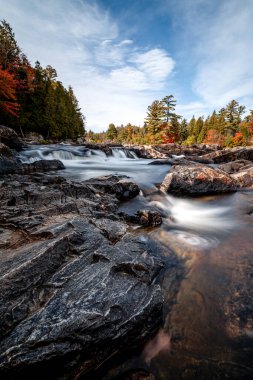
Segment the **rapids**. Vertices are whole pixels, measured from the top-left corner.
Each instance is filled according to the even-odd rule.
[[[252,305],[245,298],[252,282],[252,273],[244,268],[253,268],[253,237],[252,228],[253,192],[239,192],[234,194],[196,198],[178,198],[160,192],[155,185],[161,182],[170,169],[170,165],[148,165],[152,160],[138,158],[134,152],[121,148],[113,148],[110,155],[98,150],[62,145],[53,146],[33,146],[21,153],[20,157],[24,163],[42,159],[60,159],[67,169],[57,173],[73,180],[82,180],[103,175],[114,174],[125,175],[139,184],[142,191],[139,196],[121,205],[121,210],[135,213],[139,208],[157,210],[163,215],[163,223],[161,227],[147,232],[182,259],[186,268],[186,274],[181,283],[176,302],[173,306],[165,307],[164,324],[159,332],[147,344],[141,354],[127,359],[122,368],[134,369],[139,368],[153,373],[156,380],[181,379],[224,379],[224,372],[229,379],[253,379],[253,333],[251,319],[242,314],[247,306],[251,311]],[[161,284],[164,292],[165,306],[171,290],[166,288],[166,276],[170,275],[165,269]],[[110,380],[115,378],[109,372],[103,379]],[[245,323],[238,321],[239,316]]]

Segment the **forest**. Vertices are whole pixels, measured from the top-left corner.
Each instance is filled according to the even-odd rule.
[[[85,132],[85,120],[71,86],[66,89],[57,78],[57,71],[48,64],[44,69],[37,60],[33,67],[18,45],[12,28],[4,19],[0,23],[0,124],[11,127],[22,137],[27,136],[31,133],[41,136],[43,142],[55,142],[70,139],[75,140],[80,137],[84,141],[95,143],[146,144],[177,143],[184,145],[190,145],[198,143],[213,144],[229,147],[244,145],[251,145],[253,140],[253,109],[245,116],[246,108],[235,100],[231,100],[226,106],[206,117],[202,116],[194,116],[188,121],[176,112],[176,100],[173,95],[166,96],[161,100],[155,100],[148,106],[146,116],[142,126],[138,126],[130,124],[117,126],[111,122],[106,131],[99,133],[91,131]]]
[[[251,145],[253,141],[253,109],[245,117],[245,106],[241,105],[235,100],[231,100],[226,106],[218,111],[214,110],[212,114],[205,118],[202,116],[197,117],[193,116],[189,121],[176,113],[176,100],[173,95],[168,95],[160,101],[156,100],[148,107],[146,118],[142,127],[136,126],[129,123],[127,125],[115,126],[113,123],[109,124],[107,131],[100,133],[95,133],[88,131],[86,139],[91,142],[101,143],[107,141],[128,144],[151,144],[174,143],[185,145],[200,144],[218,144],[225,147],[232,147],[244,145]]]
[[[57,80],[57,72],[51,65],[42,68],[38,60],[33,67],[26,56],[18,45],[11,27],[4,19],[0,23],[0,123],[12,128],[23,137],[31,133],[35,133],[43,137],[44,141],[55,140],[75,139],[84,135],[85,118],[82,114],[72,88],[71,87],[65,88],[61,82]]]

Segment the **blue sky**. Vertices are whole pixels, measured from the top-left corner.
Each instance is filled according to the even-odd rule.
[[[215,109],[219,109],[234,98],[249,109],[253,109],[253,0],[86,0],[0,0],[0,16],[12,25],[18,43],[33,65],[38,59],[43,67],[50,64],[57,70],[58,78],[65,86],[72,85],[87,122],[86,129],[97,131],[106,130],[111,121],[117,125],[129,123],[142,125],[149,105],[155,100],[173,94],[177,100],[176,112],[187,118],[209,114]]]

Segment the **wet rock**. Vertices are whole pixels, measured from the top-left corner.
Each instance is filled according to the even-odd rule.
[[[122,212],[120,213],[127,222],[135,224],[138,224],[144,227],[154,227],[158,226],[162,224],[162,217],[159,212],[150,210],[139,210],[134,214],[127,214],[126,212]]]
[[[253,147],[236,147],[236,148],[220,150],[202,156],[203,159],[211,159],[215,164],[226,163],[237,160],[246,160],[253,161]]]
[[[162,266],[157,258],[153,258],[148,243],[136,238],[128,238],[125,242],[114,246],[110,245],[95,227],[85,221],[77,219],[70,223],[68,232],[62,236],[12,251],[7,250],[1,260],[1,326],[0,372],[3,377],[18,378],[22,375],[29,379],[39,372],[39,378],[55,378],[60,375],[69,378],[84,374],[110,356],[113,352],[129,345],[135,345],[142,341],[160,320],[161,316],[162,301],[161,288],[157,285],[152,285],[152,280]]]
[[[253,167],[253,163],[252,161],[244,160],[236,160],[234,161],[219,165],[219,169],[223,170],[224,171],[229,174],[231,174],[239,172],[241,170],[248,169],[252,167]]]
[[[194,155],[195,157],[202,155],[221,149],[221,147],[217,145],[213,144],[214,145],[197,144],[190,146],[184,146],[177,144],[158,144],[160,145],[147,146],[149,145],[137,146],[126,146],[132,150],[136,153],[138,157],[145,158],[155,158],[160,159],[172,157],[172,155],[183,155],[190,156]],[[210,161],[208,159],[204,161]]]
[[[63,163],[59,160],[40,160],[32,163],[24,164],[22,164],[22,170],[24,173],[41,172],[50,171],[61,170],[65,169],[65,167]]]
[[[193,165],[185,166],[180,165],[174,166],[170,172],[166,176],[164,180],[161,185],[160,189],[165,192],[177,194],[199,195],[221,193],[235,191],[237,186],[235,182],[229,175],[222,171],[218,169],[214,169],[210,167],[204,165],[198,164]]]
[[[245,188],[252,189],[253,187],[253,166],[252,166],[248,168],[245,168],[237,172],[238,173],[231,174],[231,176],[237,184],[239,188]]]
[[[16,157],[12,150],[7,146],[4,144],[0,142],[0,174],[5,174],[14,173],[19,170],[21,169],[21,163]]]
[[[77,379],[98,367],[114,354],[137,346],[147,339],[150,333],[157,329],[161,321],[163,299],[160,287],[154,281],[163,266],[159,246],[148,237],[136,236],[127,233],[127,224],[117,213],[120,198],[124,199],[137,193],[138,188],[124,177],[108,176],[81,182],[73,182],[58,176],[52,176],[40,173],[6,175],[2,177],[0,199],[0,284],[1,288],[0,301],[0,378],[17,379],[23,376],[27,379]],[[149,214],[142,214],[148,220]]]
[[[9,148],[14,149],[18,151],[23,149],[25,146],[25,145],[22,140],[18,137],[17,133],[12,129],[8,127],[1,125],[0,126],[0,143],[2,143],[8,146]]]

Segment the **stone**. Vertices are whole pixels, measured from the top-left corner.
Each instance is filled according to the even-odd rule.
[[[160,187],[161,190],[165,192],[181,195],[185,194],[190,195],[201,195],[222,193],[236,191],[237,186],[235,181],[227,174],[221,170],[212,168],[201,164],[197,164],[193,165],[181,165],[173,166],[170,172],[166,176]]]
[[[159,327],[162,319],[163,298],[161,288],[155,281],[164,265],[161,253],[163,248],[150,237],[142,234],[134,235],[128,232],[129,228],[124,218],[116,213],[121,201],[138,194],[139,188],[122,176],[105,176],[81,182],[74,182],[58,176],[36,172],[32,174],[21,174],[3,175],[1,183],[0,212],[0,349],[0,378],[18,379],[22,376],[27,379],[78,379],[94,372],[97,367],[103,368],[103,363],[116,353],[121,353],[139,346]],[[139,218],[149,222],[153,216],[153,225],[158,224],[160,217],[144,210],[139,214]],[[173,274],[175,270],[175,258],[173,264]]]
[[[12,150],[7,146],[4,144],[0,142],[0,174],[5,174],[14,173],[19,170],[21,169],[21,163],[16,157]]]
[[[237,148],[219,150],[202,156],[200,156],[204,159],[211,159],[215,164],[226,163],[237,160],[246,160],[253,161],[253,147],[235,147]]]
[[[9,148],[14,149],[18,151],[22,150],[25,146],[24,142],[19,138],[16,132],[12,129],[8,127],[1,125],[0,126],[0,143],[2,143],[8,146]]]

